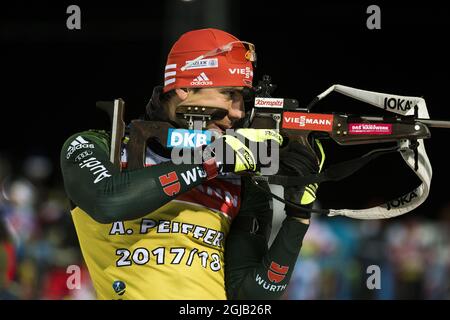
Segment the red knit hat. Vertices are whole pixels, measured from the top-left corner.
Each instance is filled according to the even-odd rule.
[[[256,62],[256,55],[253,44],[239,40],[229,33],[216,29],[201,29],[188,32],[182,35],[179,39],[173,46],[168,56],[165,68],[164,85],[164,92],[177,88],[199,87],[242,86],[251,87],[253,78],[253,69],[252,62]]]

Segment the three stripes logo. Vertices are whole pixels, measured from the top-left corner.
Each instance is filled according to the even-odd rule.
[[[83,137],[79,136],[73,140],[67,150],[66,159],[69,159],[70,157],[76,150],[89,148],[93,149],[94,147],[94,145],[85,140]]]
[[[270,268],[267,273],[268,279],[273,283],[278,283],[282,281],[285,277],[290,267],[286,266],[282,266],[272,261],[270,265]]]
[[[207,76],[203,71],[200,75],[193,79],[193,80],[190,84],[193,86],[201,86],[212,85],[213,83]]]
[[[170,65],[166,65],[165,70],[164,82],[164,86],[166,86],[175,82],[176,80],[176,69],[177,65],[175,64],[168,64]]]

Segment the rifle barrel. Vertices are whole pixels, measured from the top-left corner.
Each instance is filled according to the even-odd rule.
[[[430,127],[441,128],[450,128],[450,121],[439,120],[421,119],[416,119],[420,122]]]
[[[441,128],[450,128],[450,121],[440,120],[422,119],[418,118],[420,119],[416,119],[416,121],[420,122],[428,126],[428,127]],[[360,118],[362,119],[372,121],[383,121],[383,119],[382,117],[368,116],[364,116]]]

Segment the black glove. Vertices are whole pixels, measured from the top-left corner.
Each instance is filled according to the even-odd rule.
[[[285,148],[280,150],[280,168],[277,174],[293,176],[305,176],[311,174],[317,174],[320,170],[318,159],[316,155],[308,148],[304,145],[296,141],[291,141]],[[286,187],[284,190],[284,199],[300,205],[310,205],[316,198],[315,194],[319,185],[316,184],[298,187]],[[287,215],[292,216],[309,219],[311,215],[310,213],[286,204],[285,209]]]

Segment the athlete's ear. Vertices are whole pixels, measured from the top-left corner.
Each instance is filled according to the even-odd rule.
[[[174,90],[176,91],[175,92],[179,99],[181,99],[183,101],[188,97],[189,91],[187,88],[178,88]]]

